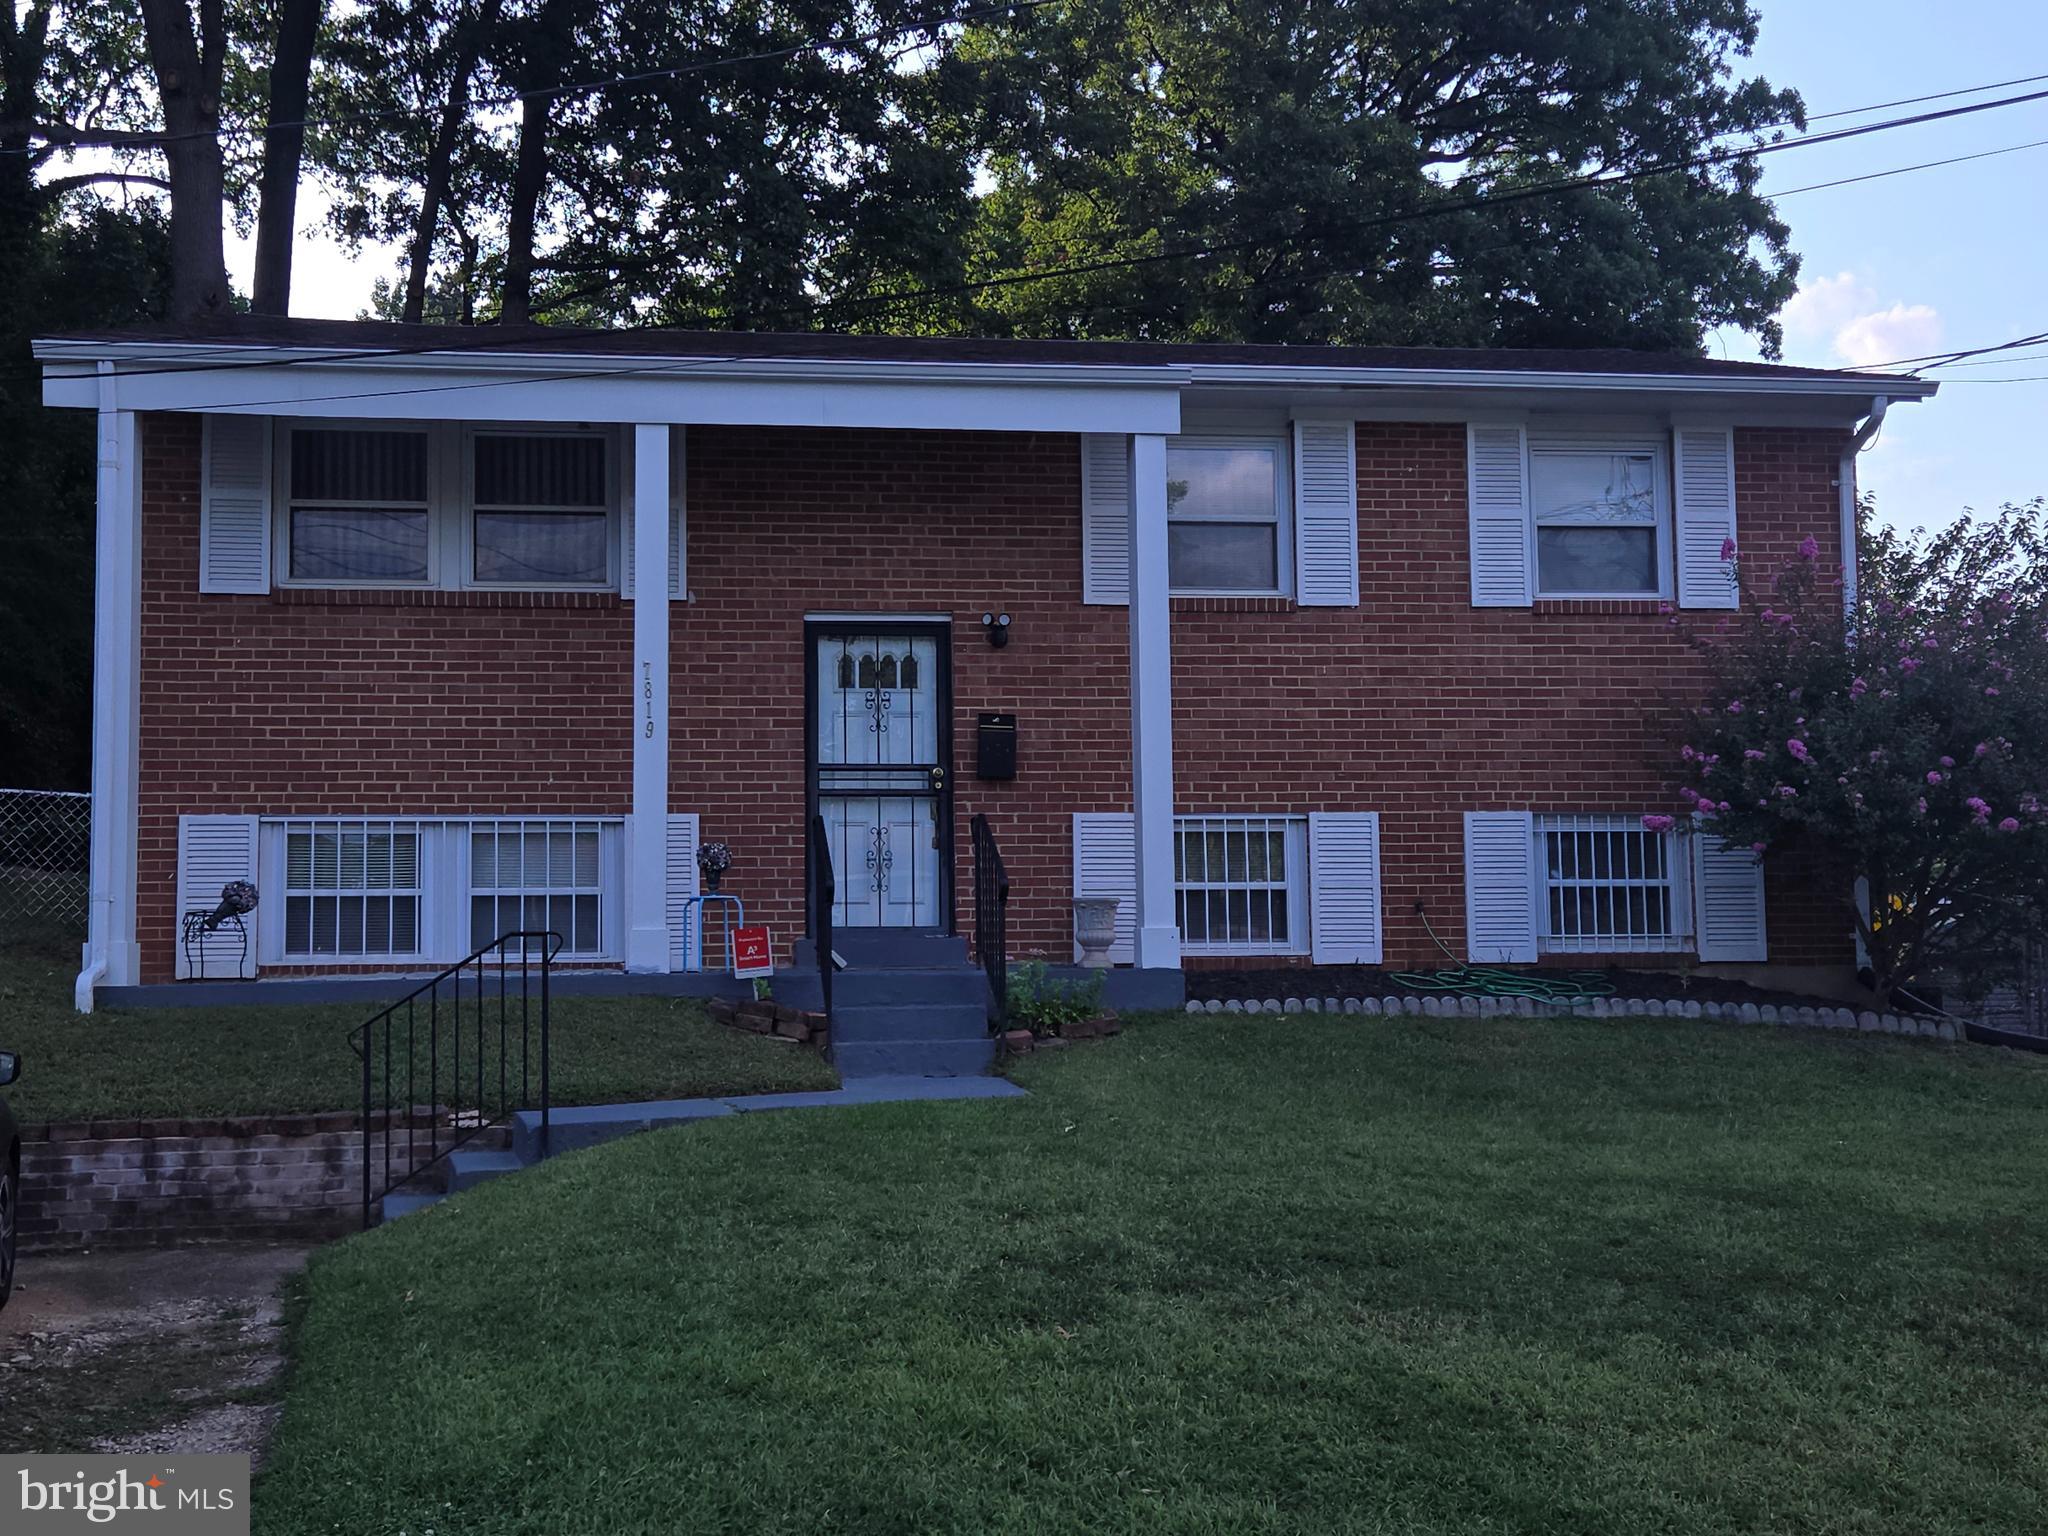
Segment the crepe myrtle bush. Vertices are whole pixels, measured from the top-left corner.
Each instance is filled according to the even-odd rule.
[[[2007,977],[2029,938],[2048,927],[2048,503],[2039,500],[1922,535],[1866,527],[1856,611],[1845,614],[1841,571],[1824,567],[1811,537],[1788,567],[1765,576],[1724,546],[1743,596],[1739,610],[1712,626],[1671,618],[1707,662],[1712,679],[1704,701],[1683,711],[1673,727],[1677,815],[1644,820],[1752,847],[1766,859],[1797,848],[1816,849],[1868,879],[1869,915],[1843,880],[1843,913],[1867,946],[1872,985],[1882,1000],[1940,975],[1979,990]]]

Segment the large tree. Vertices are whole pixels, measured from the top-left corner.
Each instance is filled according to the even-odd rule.
[[[1732,322],[1778,345],[1777,311],[1795,289],[1796,260],[1748,162],[1676,171],[1620,186],[1468,207],[1555,180],[1666,167],[1801,119],[1798,97],[1730,72],[1756,35],[1748,0],[1578,0],[1064,0],[995,26],[970,28],[962,52],[986,67],[987,90],[951,131],[982,147],[988,186],[974,230],[973,274],[994,284],[922,310],[927,323],[1033,334],[1349,342],[1698,348],[1707,329]],[[1012,274],[1078,267],[1057,279],[1010,282]]]

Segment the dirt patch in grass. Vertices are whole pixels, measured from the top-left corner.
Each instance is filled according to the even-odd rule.
[[[132,1454],[247,1453],[260,1460],[279,1412],[283,1363],[283,1292],[305,1262],[305,1247],[233,1244],[128,1252],[94,1252],[25,1259],[16,1296],[0,1319],[0,1453],[107,1451]]]

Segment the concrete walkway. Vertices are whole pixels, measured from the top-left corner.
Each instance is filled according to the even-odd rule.
[[[837,1090],[730,1096],[558,1108],[551,1111],[549,1149],[551,1155],[592,1146],[644,1130],[743,1113],[822,1107],[847,1107],[902,1102],[1003,1099],[1027,1096],[1025,1090],[1006,1079],[982,1076],[943,1077],[877,1076],[852,1079]],[[540,1154],[540,1114],[525,1110],[513,1116],[513,1150],[523,1164],[534,1162]]]

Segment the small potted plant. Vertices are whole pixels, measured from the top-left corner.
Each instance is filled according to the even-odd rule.
[[[720,841],[704,843],[697,851],[696,858],[706,893],[715,893],[719,891],[723,876],[731,866],[732,858],[728,845]]]

